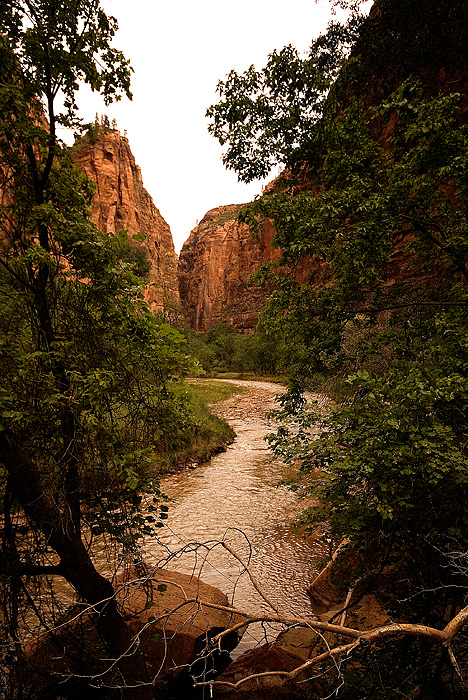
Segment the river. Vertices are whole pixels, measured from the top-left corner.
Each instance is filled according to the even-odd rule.
[[[283,463],[271,460],[271,453],[263,437],[275,427],[265,414],[277,405],[273,398],[284,390],[282,386],[268,382],[235,381],[246,390],[217,405],[217,410],[235,429],[237,436],[226,452],[216,455],[207,463],[168,477],[162,481],[161,488],[172,500],[169,504],[169,516],[157,539],[147,539],[142,554],[149,565],[165,561],[170,569],[194,574],[225,592],[234,606],[251,614],[271,613],[272,609],[257,592],[238,560],[218,543],[223,541],[246,563],[265,595],[283,615],[308,618],[313,613],[305,590],[318,571],[318,564],[324,553],[323,545],[305,540],[290,527],[290,523],[304,506],[297,495],[279,482],[291,475],[291,468]],[[244,639],[241,650],[252,646],[266,636],[261,627]]]

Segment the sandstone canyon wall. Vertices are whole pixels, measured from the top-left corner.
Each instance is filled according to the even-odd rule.
[[[100,230],[107,233],[116,233],[125,229],[132,235],[140,232],[146,236],[146,241],[133,244],[144,249],[151,266],[148,276],[149,282],[145,297],[152,311],[160,311],[169,306],[178,305],[179,300],[177,276],[177,260],[170,228],[155,206],[151,197],[144,188],[140,169],[136,164],[127,139],[117,131],[100,128],[96,139],[86,136],[72,147],[72,160],[97,186],[91,209],[91,219]]]
[[[186,320],[195,331],[204,332],[219,322],[229,322],[241,332],[252,332],[257,322],[258,315],[271,291],[252,284],[249,279],[250,275],[257,270],[263,261],[277,261],[281,254],[271,246],[274,232],[269,221],[264,221],[262,231],[254,239],[248,226],[237,223],[237,217],[242,205],[227,205],[210,210],[193,230],[181,250],[178,269],[181,304]]]

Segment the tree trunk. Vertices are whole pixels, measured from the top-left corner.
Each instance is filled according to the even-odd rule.
[[[59,569],[64,578],[70,583],[84,601],[92,607],[96,618],[98,631],[108,648],[112,659],[117,660],[117,666],[122,676],[122,683],[126,688],[124,696],[130,700],[149,700],[153,697],[143,654],[118,609],[115,599],[112,584],[97,571],[81,539],[81,533],[76,531],[68,507],[63,508],[63,513],[53,499],[43,492],[37,468],[25,450],[18,445],[13,438],[2,434],[0,438],[0,460],[8,471],[12,490],[32,525],[44,535],[49,545],[60,557]]]

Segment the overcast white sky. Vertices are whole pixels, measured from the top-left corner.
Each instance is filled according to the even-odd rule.
[[[261,192],[261,183],[240,184],[232,171],[226,171],[221,161],[221,146],[207,132],[206,108],[216,101],[216,84],[232,69],[243,71],[253,63],[258,69],[264,66],[268,53],[290,43],[305,52],[313,39],[324,31],[331,17],[329,0],[281,0],[237,0],[230,2],[215,0],[102,0],[103,7],[119,21],[119,30],[113,44],[130,59],[134,72],[132,81],[133,101],[124,100],[107,108],[97,96],[83,92],[79,98],[80,114],[87,121],[94,120],[95,113],[107,113],[110,119],[116,118],[121,134],[126,129],[131,148],[137,163],[141,167],[144,185],[171,228],[177,253],[199,219],[211,208],[225,204],[247,202]]]

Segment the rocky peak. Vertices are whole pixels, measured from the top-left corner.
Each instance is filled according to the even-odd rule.
[[[273,230],[269,221],[264,221],[260,233],[254,238],[248,226],[238,223],[237,216],[243,205],[225,205],[210,210],[193,230],[181,250],[178,269],[180,298],[186,320],[195,331],[204,332],[219,322],[229,322],[241,332],[252,332],[258,320],[258,315],[272,289],[261,289],[250,282],[250,274],[256,272],[263,261],[277,261],[280,256],[279,250],[272,248]]]
[[[140,232],[146,236],[146,241],[133,244],[145,250],[151,266],[148,276],[150,283],[144,295],[152,311],[158,311],[178,303],[177,260],[170,228],[155,206],[151,197],[143,186],[141,171],[136,164],[127,139],[116,130],[100,128],[95,139],[90,134],[76,142],[72,149],[72,160],[97,186],[91,209],[91,221],[103,232],[117,233],[121,230],[127,230],[132,235]]]

